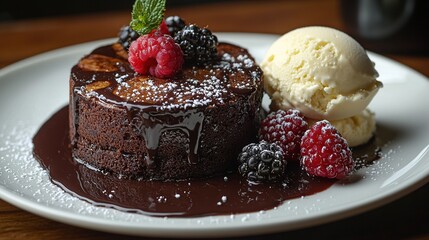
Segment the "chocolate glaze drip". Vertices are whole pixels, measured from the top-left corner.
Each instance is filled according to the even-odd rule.
[[[192,109],[187,111],[180,111],[176,113],[156,112],[142,112],[133,110],[129,110],[128,112],[131,124],[136,132],[144,136],[146,146],[148,151],[148,155],[146,159],[147,165],[151,166],[156,156],[156,152],[158,147],[161,134],[170,129],[180,129],[189,137],[188,158],[188,162],[191,164],[198,162],[199,159],[198,154],[198,146],[201,133],[204,114],[196,109]]]

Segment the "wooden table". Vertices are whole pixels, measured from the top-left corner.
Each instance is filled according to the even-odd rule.
[[[167,15],[180,15],[189,22],[193,22],[208,26],[214,31],[275,33],[280,34],[298,27],[310,25],[322,25],[334,27],[345,31],[347,30],[340,14],[339,1],[321,1],[317,0],[295,1],[246,1],[214,3],[201,5],[172,8],[167,10]],[[119,28],[130,21],[130,12],[113,12],[100,14],[73,16],[0,23],[0,68],[30,56],[50,50],[74,44],[116,36]],[[429,183],[424,186],[402,198],[377,209],[346,219],[305,229],[263,236],[256,236],[252,239],[264,239],[268,237],[272,239],[344,238],[351,239],[382,239],[403,238],[424,239],[429,238]],[[134,239],[134,237],[116,235],[78,228],[49,220],[21,210],[6,202],[0,200],[0,239],[82,239]],[[389,54],[387,56],[411,67],[429,77],[429,55]]]

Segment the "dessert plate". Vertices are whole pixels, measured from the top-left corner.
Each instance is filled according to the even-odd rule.
[[[219,237],[257,234],[291,230],[328,222],[351,216],[377,207],[399,198],[425,184],[429,178],[429,111],[423,111],[429,103],[429,80],[414,70],[377,54],[370,53],[370,57],[375,63],[384,85],[369,107],[377,113],[378,135],[383,141],[381,158],[370,166],[362,168],[344,181],[338,182],[325,191],[309,196],[288,201],[276,209],[246,214],[189,218],[159,218],[124,212],[108,208],[97,207],[73,197],[51,183],[47,172],[41,168],[32,155],[32,137],[41,125],[54,113],[68,103],[68,80],[70,68],[84,55],[96,47],[116,40],[108,39],[59,49],[35,56],[6,67],[0,70],[0,163],[0,198],[20,208],[47,218],[73,225],[102,231],[134,235],[172,237]],[[218,33],[219,39],[244,46],[249,49],[259,63],[262,59],[265,51],[278,36],[247,33]]]

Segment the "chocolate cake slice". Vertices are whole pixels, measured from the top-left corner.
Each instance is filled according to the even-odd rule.
[[[262,72],[248,51],[240,47],[226,43],[218,43],[218,58],[201,66],[184,66],[181,72],[172,78],[164,79],[137,74],[128,63],[126,53],[120,44],[116,43],[98,48],[80,60],[71,70],[70,85],[70,135],[74,159],[94,169],[115,174],[121,177],[152,180],[178,180],[209,177],[222,174],[236,165],[237,156],[243,146],[255,140],[256,136],[262,97]]]

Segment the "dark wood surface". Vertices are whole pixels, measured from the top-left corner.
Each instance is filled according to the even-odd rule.
[[[312,25],[322,25],[334,27],[347,32],[349,30],[341,17],[339,1],[322,1],[316,0],[294,1],[245,1],[214,3],[174,8],[167,10],[167,15],[180,15],[188,21],[208,26],[214,31],[271,33],[282,34],[298,27]],[[119,28],[130,21],[130,12],[111,12],[102,13],[9,22],[0,22],[0,67],[6,66],[22,59],[50,50],[74,44],[116,36]],[[308,239],[312,238],[349,239],[429,239],[429,183],[415,191],[391,203],[358,215],[337,221],[304,229],[261,236],[253,236],[245,239]],[[0,199],[0,239],[46,239],[136,239],[136,237],[117,235],[94,231],[67,225],[49,220],[24,211]],[[408,53],[399,54],[379,52],[384,55],[411,67],[429,77],[429,55]],[[378,52],[375,48],[370,50]]]

